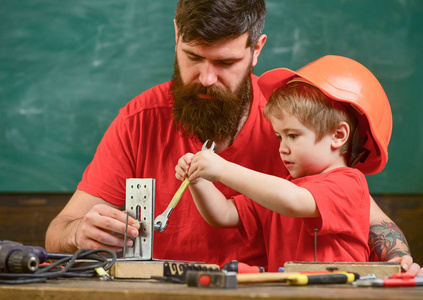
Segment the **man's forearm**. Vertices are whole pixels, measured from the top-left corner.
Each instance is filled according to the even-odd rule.
[[[75,242],[75,235],[79,225],[81,223],[81,219],[68,219],[64,216],[57,216],[51,223],[46,233],[46,238],[45,247],[48,252],[73,253],[78,249]]]
[[[402,231],[395,223],[391,222],[381,221],[381,223],[370,226],[369,240],[369,244],[371,253],[370,258],[371,261],[388,261],[396,257],[401,257],[405,255],[411,255],[409,247],[405,237]]]

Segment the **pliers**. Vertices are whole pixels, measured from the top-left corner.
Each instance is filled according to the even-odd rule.
[[[167,228],[168,224],[168,220],[170,215],[180,200],[185,191],[189,185],[190,183],[187,178],[185,178],[178,190],[176,192],[168,206],[164,212],[156,217],[154,221],[154,230],[156,230],[160,232],[162,232]],[[207,140],[203,145],[201,149],[202,151],[205,150],[213,151],[214,153],[215,147],[215,142],[210,143],[212,144],[208,147],[209,140]]]

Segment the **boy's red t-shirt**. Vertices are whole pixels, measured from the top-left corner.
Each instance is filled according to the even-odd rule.
[[[321,216],[317,218],[296,218],[284,216],[265,208],[242,195],[234,197],[240,215],[244,240],[255,238],[249,234],[261,231],[263,235],[268,256],[268,271],[277,272],[279,267],[283,267],[286,261],[315,261],[315,229],[317,229],[317,261],[338,262],[369,261],[370,250],[368,245],[370,212],[370,196],[365,176],[357,169],[343,167],[324,173],[295,179],[289,178],[294,183],[308,190],[313,195]]]

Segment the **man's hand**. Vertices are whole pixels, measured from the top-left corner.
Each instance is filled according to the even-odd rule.
[[[421,268],[419,264],[415,263],[413,263],[413,260],[411,256],[409,255],[405,255],[401,257],[396,257],[388,261],[391,262],[399,262],[403,271],[404,271],[415,274],[417,276],[423,276],[423,268]]]
[[[125,212],[120,211],[118,206],[113,205],[107,202],[102,199],[81,191],[77,190],[65,207],[54,220],[50,224],[46,234],[46,250],[49,252],[58,252],[73,253],[79,248],[94,249],[105,248],[117,252],[122,251],[124,244],[124,237],[122,236],[125,232],[126,222],[126,216]],[[128,237],[133,238],[137,237],[140,224],[129,216],[128,223]],[[132,240],[127,239],[127,246],[133,244]]]
[[[93,249],[106,248],[117,252],[121,251],[124,246],[124,238],[122,237],[125,233],[126,223],[126,213],[104,204],[97,204],[79,221],[79,224],[75,233],[75,245],[79,248]],[[128,237],[135,238],[138,236],[139,224],[135,219],[129,217],[128,222]],[[132,247],[134,242],[130,239],[127,239],[127,247]],[[116,233],[122,235],[117,237]]]

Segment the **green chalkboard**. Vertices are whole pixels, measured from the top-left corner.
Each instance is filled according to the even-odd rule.
[[[174,31],[173,22],[176,0],[89,0],[60,1],[52,0],[2,0],[0,12],[0,192],[73,192],[85,168],[91,160],[101,137],[122,106],[144,90],[170,79],[173,71],[174,47]],[[368,177],[371,193],[423,193],[423,122],[421,117],[423,100],[423,1],[417,0],[272,0],[267,1],[268,15],[265,29],[268,39],[255,70],[257,76],[274,67],[298,68],[323,55],[332,54],[347,56],[364,64],[379,78],[391,102],[394,118],[394,129],[389,150],[389,163],[382,173]]]

